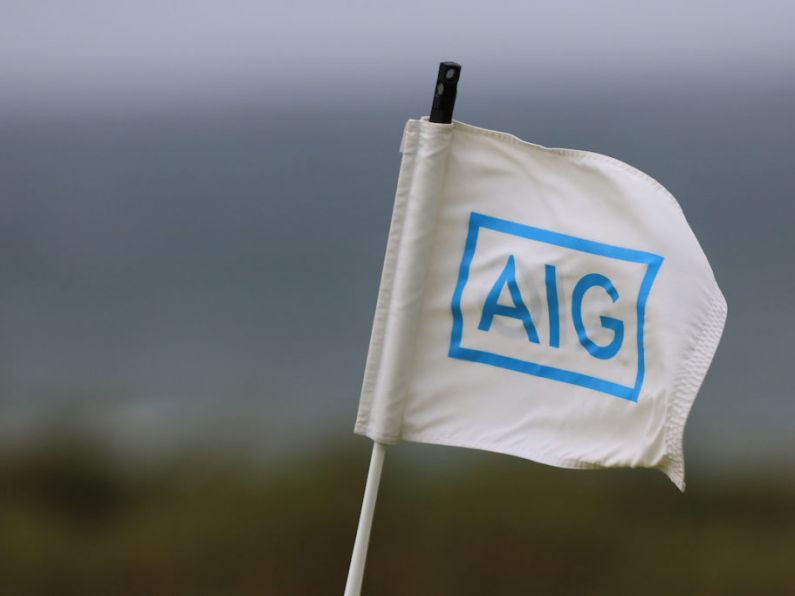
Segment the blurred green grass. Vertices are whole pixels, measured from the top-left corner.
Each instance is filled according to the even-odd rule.
[[[399,446],[389,451],[377,507],[363,593],[377,595],[587,594],[592,595],[683,594],[795,594],[795,487],[792,481],[759,474],[724,478],[714,474],[680,494],[661,474],[651,471],[565,471],[493,454],[426,446]],[[342,594],[369,457],[369,445],[364,441],[333,446],[274,464],[202,450],[175,455],[157,465],[136,466],[93,441],[58,440],[0,453],[0,594],[5,595],[289,595]]]

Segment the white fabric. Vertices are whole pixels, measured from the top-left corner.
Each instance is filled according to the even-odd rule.
[[[539,147],[506,134],[459,123],[435,124],[423,119],[408,121],[401,146],[403,157],[355,431],[383,443],[407,440],[484,449],[568,468],[619,466],[659,468],[684,490],[682,439],[686,419],[721,336],[727,308],[707,260],[674,198],[653,179],[620,161],[595,153]]]

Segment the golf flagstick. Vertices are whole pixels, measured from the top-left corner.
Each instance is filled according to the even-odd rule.
[[[386,446],[378,442],[374,442],[357,532],[344,594],[346,596],[360,596],[367,551],[374,512]]]
[[[377,496],[386,448],[385,444],[374,441],[373,447],[363,500],[344,596],[360,596],[367,552]],[[429,122],[451,124],[461,66],[453,62],[441,62],[439,67]]]

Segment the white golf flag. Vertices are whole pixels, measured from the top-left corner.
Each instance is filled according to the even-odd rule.
[[[618,160],[594,153],[536,146],[506,134],[459,123],[437,125],[424,119],[407,122],[401,147],[403,158],[355,431],[382,443],[407,440],[484,449],[566,468],[651,467],[663,470],[680,489],[684,489],[683,433],[686,419],[720,339],[728,309],[710,267],[676,200],[652,178]]]

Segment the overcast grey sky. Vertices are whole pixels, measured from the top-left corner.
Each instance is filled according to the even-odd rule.
[[[119,434],[147,444],[185,429],[221,426],[272,449],[329,439],[350,440],[399,164],[398,144],[405,119],[428,113],[437,63],[450,58],[464,64],[456,117],[476,125],[503,130],[540,144],[593,150],[618,157],[653,175],[676,195],[710,260],[730,306],[725,336],[687,429],[687,450],[696,460],[759,464],[763,457],[793,460],[795,405],[791,389],[793,280],[795,156],[795,3],[680,2],[340,3],[171,1],[43,2],[4,1],[0,17],[0,439],[39,419],[89,415]]]
[[[111,106],[121,109],[129,105],[185,99],[201,104],[224,98],[245,98],[262,103],[307,101],[309,96],[371,95],[388,88],[391,94],[411,93],[406,83],[424,80],[427,63],[450,56],[467,65],[467,84],[489,89],[504,88],[506,92],[554,85],[576,91],[590,88],[660,89],[685,82],[735,85],[740,73],[746,86],[781,77],[791,77],[795,38],[792,34],[795,6],[790,2],[661,1],[535,2],[318,2],[234,0],[222,2],[203,0],[40,1],[6,0],[0,12],[0,108],[71,106]]]

